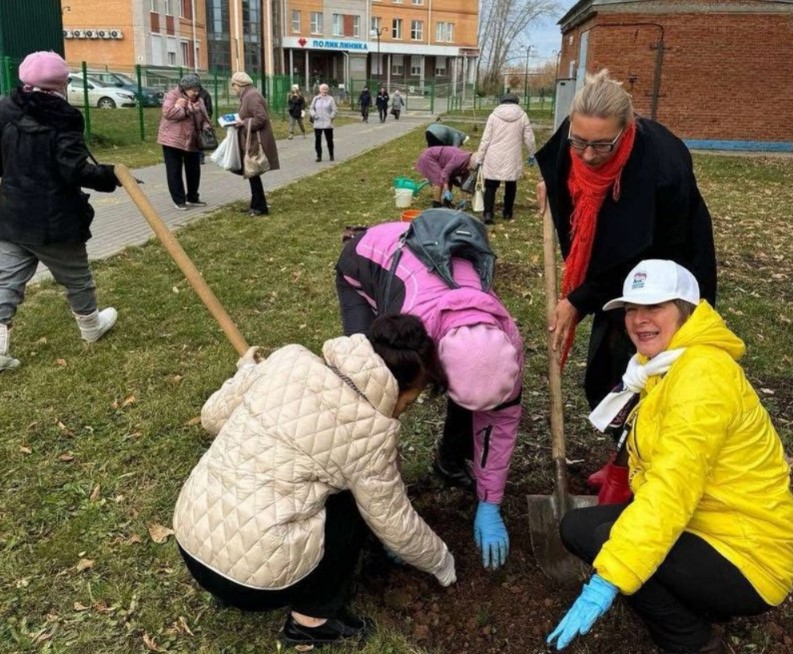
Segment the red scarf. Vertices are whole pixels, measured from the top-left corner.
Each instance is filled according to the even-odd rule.
[[[598,214],[610,188],[615,201],[619,201],[621,173],[631,153],[635,138],[636,128],[635,122],[631,122],[624,130],[613,157],[597,168],[593,168],[585,164],[579,155],[571,152],[571,168],[568,180],[568,185],[573,207],[571,219],[571,249],[565,261],[561,289],[563,298],[582,284],[586,276],[589,264],[596,231]],[[573,342],[575,334],[575,326],[573,326],[564,345],[561,361],[563,367]]]

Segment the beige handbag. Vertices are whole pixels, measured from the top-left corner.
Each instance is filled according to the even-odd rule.
[[[472,211],[477,212],[484,212],[484,179],[482,170],[483,166],[480,166],[477,173],[476,183],[472,203]]]
[[[247,179],[258,176],[270,170],[270,164],[261,146],[260,140],[257,137],[256,144],[256,151],[252,155],[250,151],[251,131],[251,120],[247,120],[247,129],[243,162],[243,177]]]

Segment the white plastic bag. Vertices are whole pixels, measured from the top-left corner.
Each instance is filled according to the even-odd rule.
[[[477,175],[476,183],[472,201],[472,210],[477,213],[484,211],[484,180],[481,166],[480,165]]]
[[[236,172],[242,170],[242,160],[237,137],[237,127],[226,127],[226,136],[219,146],[210,157],[211,160],[225,170]]]

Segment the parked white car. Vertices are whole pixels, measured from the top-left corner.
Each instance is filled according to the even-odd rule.
[[[86,77],[86,84],[88,91],[88,101],[91,106],[107,109],[121,107],[136,107],[136,99],[134,94],[126,90],[112,86],[108,86],[91,77]],[[69,77],[67,93],[69,103],[75,106],[84,106],[85,102],[84,95],[84,84],[82,75],[73,73]]]

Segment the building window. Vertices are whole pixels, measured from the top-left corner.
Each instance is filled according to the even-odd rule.
[[[379,17],[371,17],[370,28],[371,31],[379,31],[381,26],[381,18]]]
[[[162,40],[161,36],[157,35],[151,35],[151,42],[152,56],[151,61],[153,66],[163,66],[162,47]]]
[[[392,20],[392,38],[398,40],[403,38],[402,33],[402,19],[396,18]]]
[[[324,21],[324,15],[320,12],[311,12],[311,34],[317,34],[321,35],[323,33]]]
[[[403,0],[393,0],[393,4],[402,4],[403,2]]]
[[[353,32],[352,36],[356,38],[360,38],[360,16],[355,15],[357,16],[353,16]]]
[[[177,48],[176,39],[172,38],[167,38],[166,42],[167,52],[167,59],[166,64],[169,66],[177,66]]]
[[[160,0],[150,0],[150,11],[153,12],[157,13],[159,10],[158,5],[158,1]]]
[[[301,11],[297,10],[292,10],[292,22],[291,29],[293,33],[300,33],[301,29]]]
[[[411,39],[418,41],[422,40],[423,36],[423,21],[419,20],[411,20]]]
[[[190,56],[189,43],[185,41],[180,41],[181,55],[181,64],[186,67],[190,67],[191,65]]]
[[[447,76],[447,63],[445,57],[441,58],[436,58],[435,69],[435,76]]]
[[[411,77],[422,77],[422,71],[423,57],[419,55],[411,55],[410,73]]]
[[[436,25],[436,42],[454,42],[454,23],[438,22]]]
[[[173,0],[165,0],[165,14],[168,15],[173,15]]]
[[[391,74],[397,76],[403,76],[404,72],[403,55],[392,54],[391,70]]]
[[[343,19],[343,15],[339,14],[332,14],[332,36],[344,36],[344,32],[343,25],[344,21]]]
[[[412,0],[412,4],[415,5],[422,5],[424,4],[424,0]]]

